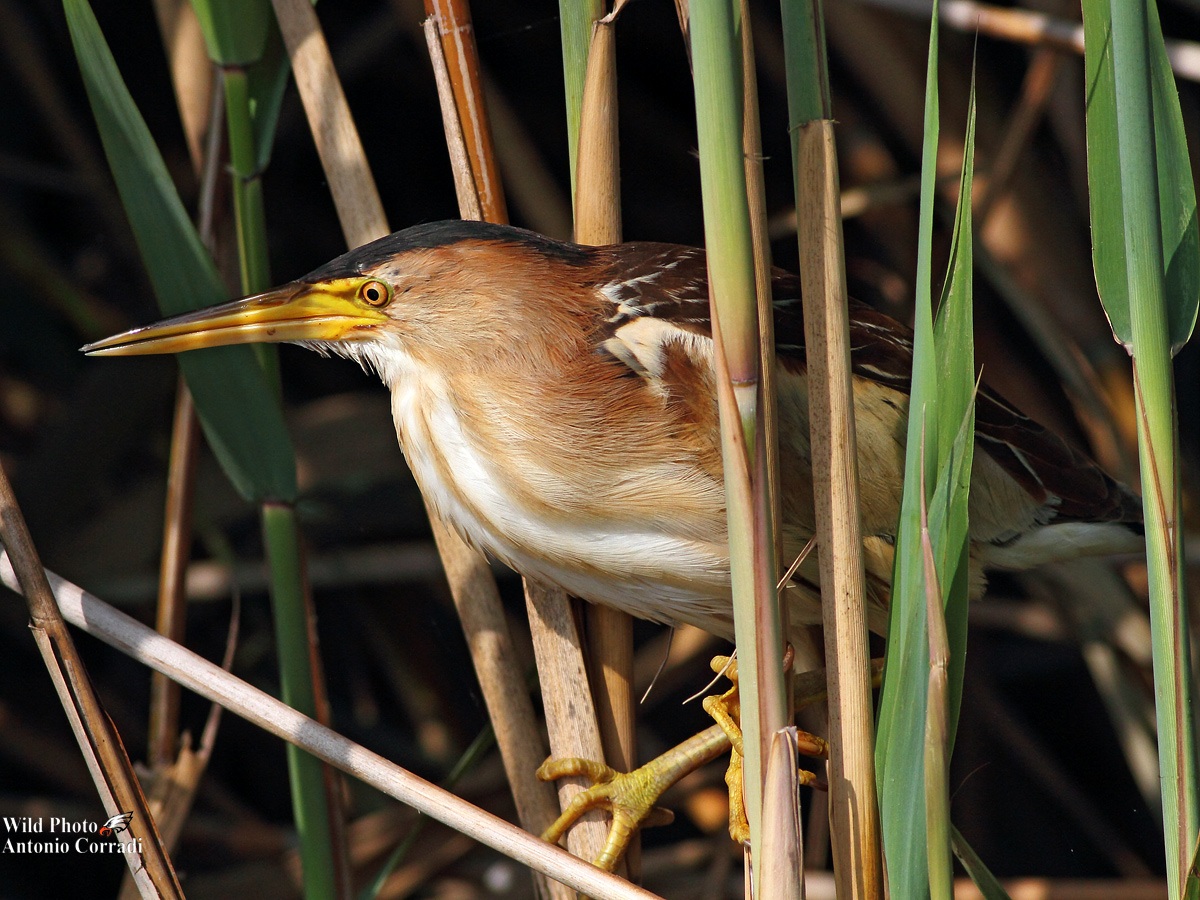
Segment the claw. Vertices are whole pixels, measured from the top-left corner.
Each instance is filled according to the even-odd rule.
[[[727,671],[733,686],[722,695],[706,697],[702,705],[717,723],[631,773],[621,773],[597,761],[576,758],[546,761],[537,771],[538,779],[550,781],[565,777],[584,777],[592,786],[578,793],[559,817],[542,835],[544,839],[555,844],[585,813],[598,808],[611,812],[612,822],[604,847],[594,864],[610,871],[616,867],[638,829],[671,822],[674,814],[655,804],[665,792],[685,775],[733,748],[725,778],[729,789],[731,838],[740,843],[750,839],[742,792],[742,734],[738,724],[740,709],[736,663],[725,657],[715,657],[711,664],[715,672]],[[824,689],[824,672],[797,677],[797,706],[803,706],[822,698]],[[827,759],[830,746],[823,739],[800,731],[797,738],[800,752],[808,756]],[[800,784],[823,789],[824,783],[813,773],[799,769]]]
[[[546,840],[556,844],[582,815],[594,809],[604,809],[610,812],[612,820],[608,836],[600,854],[594,861],[595,866],[612,871],[626,851],[633,837],[640,828],[669,824],[674,818],[672,811],[653,805],[660,795],[688,770],[675,772],[673,766],[655,765],[661,762],[662,757],[630,773],[621,773],[597,761],[578,758],[547,760],[535,773],[540,780],[551,781],[560,778],[577,776],[589,779],[593,786],[578,793],[558,818],[541,836]]]
[[[703,708],[716,722],[728,739],[732,750],[725,778],[729,795],[729,834],[737,844],[749,841],[750,834],[743,793],[743,741],[740,726],[740,702],[737,663],[726,657],[717,656],[711,662],[712,669],[717,672],[724,671],[733,685],[723,695],[706,697],[702,703]],[[798,750],[803,755],[818,758],[829,758],[829,743],[820,737],[802,731],[797,733]],[[821,788],[825,785],[814,773],[799,768],[799,784]],[[798,706],[803,698],[798,698]]]

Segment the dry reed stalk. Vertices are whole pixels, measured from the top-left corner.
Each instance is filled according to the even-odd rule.
[[[348,246],[354,248],[390,232],[375,182],[315,11],[307,0],[272,0],[301,99],[331,192]]]
[[[177,642],[183,643],[186,620],[185,582],[191,536],[191,509],[194,486],[193,478],[198,449],[199,429],[190,393],[181,377],[178,382],[170,451],[156,614],[156,629],[162,634]],[[155,673],[151,677],[147,761],[151,767],[170,766],[175,756],[179,721],[179,689],[172,682]]]
[[[210,113],[215,82],[211,65],[198,19],[190,2],[186,0],[153,0],[154,11],[167,55],[169,68],[185,140],[193,167],[198,172],[204,167],[206,155],[205,143],[210,127]]]
[[[883,895],[880,841],[874,771],[874,743],[869,650],[864,603],[864,581],[854,412],[849,361],[847,297],[839,215],[838,179],[832,121],[817,120],[801,128],[798,161],[799,232],[805,328],[808,362],[814,494],[829,688],[830,744],[829,782],[832,838],[839,897],[877,898]]]
[[[612,15],[593,24],[582,100],[577,155],[574,238],[578,243],[598,245],[619,243],[622,239],[616,61],[615,56],[615,9]],[[630,772],[637,766],[635,701],[633,687],[633,619],[627,613],[591,603],[584,608],[592,691],[605,762],[619,771]],[[639,867],[640,845],[635,836],[626,853],[625,866],[635,880]]]
[[[662,900],[654,894],[589,864],[405,770],[236,677],[184,647],[176,644],[73,584],[40,568],[49,584],[46,595],[53,603],[56,598],[64,620],[118,649],[127,656],[169,676],[197,694],[216,703],[262,729],[293,744],[346,773],[520,863],[595,897],[617,900]],[[0,552],[0,582],[21,593],[22,589],[8,552]]]
[[[457,108],[453,85],[444,50],[445,44],[439,34],[438,20],[432,15],[423,22],[423,30],[432,65],[437,90],[460,215],[463,219],[479,221],[485,218],[461,117]]]
[[[798,753],[795,728],[788,728],[773,735],[764,778],[763,819],[763,845],[760,851],[764,858],[764,878],[756,900],[805,900],[803,873],[804,860],[798,799],[799,783],[796,761]]]
[[[760,405],[762,412],[762,437],[765,442],[767,483],[765,496],[771,505],[770,513],[776,541],[776,556],[782,553],[781,509],[779,501],[778,441],[776,435],[777,398],[775,387],[774,314],[771,272],[772,263],[767,211],[754,44],[748,0],[742,0],[743,138],[749,218],[755,258],[755,277],[758,308],[760,351]],[[784,633],[788,630],[786,604],[781,604],[781,623]],[[798,660],[801,671],[809,661],[815,667],[820,661],[815,658]]]
[[[183,643],[186,621],[186,575],[192,536],[192,502],[194,494],[194,476],[200,439],[199,425],[189,391],[181,376],[178,383],[170,450],[159,579],[156,627],[160,633],[179,643]],[[177,746],[180,696],[178,686],[156,673],[151,680],[147,761],[154,768],[173,764]]]
[[[599,760],[603,758],[603,751],[593,698],[589,690],[580,637],[569,598],[561,589],[524,579],[526,601],[538,670],[543,686],[542,695],[551,753],[554,758],[578,757]],[[567,834],[567,846],[574,855],[589,861],[600,856],[608,833],[607,815],[598,809],[581,817]],[[582,776],[556,780],[560,807],[565,809],[575,795],[589,785]]]
[[[538,672],[545,688],[542,693],[551,751],[554,756],[581,756],[602,760],[603,752],[583,656],[569,597],[563,591],[525,579],[525,593]],[[457,41],[458,70],[476,72],[475,77],[454,84],[453,69],[439,81],[439,95],[460,200],[466,195],[468,210],[478,210],[488,221],[506,221],[501,185],[492,179],[497,178],[478,75],[478,62],[466,59],[475,55],[474,42]],[[598,812],[584,817],[568,836],[568,845],[574,854],[590,861],[600,855],[608,831],[607,816]],[[425,30],[435,71],[450,68],[444,58],[445,38],[435,42],[431,37],[442,23],[432,15]],[[585,785],[582,779],[565,779],[557,786],[562,807]],[[514,775],[522,781],[533,777],[534,768]]]
[[[448,528],[426,504],[434,535],[501,748],[519,814],[529,828],[539,830],[554,817],[547,790],[533,775],[541,759],[532,710],[524,684],[512,667],[511,642],[495,582],[485,560]],[[385,234],[389,231],[379,197],[315,13],[305,0],[273,0],[307,115],[349,247],[354,247]]]
[[[618,243],[622,240],[621,216],[617,84],[615,50],[615,15],[598,21],[593,26],[582,103],[577,160],[574,226],[576,242],[596,245]]]
[[[534,774],[546,755],[530,696],[520,668],[513,663],[517,658],[496,583],[485,559],[466,544],[428,509],[431,524],[493,729],[521,824],[530,833],[539,834],[555,820],[557,812],[552,786],[538,780]],[[545,887],[553,897],[562,897],[559,884],[552,883]]]
[[[0,543],[4,545],[3,558],[11,575],[7,583],[26,598],[31,618],[31,630],[108,816],[133,812],[126,834],[128,839],[137,841],[138,852],[123,853],[142,898],[183,898],[183,893],[119,734],[102,706],[78,654],[43,569],[6,475],[0,466]]]
[[[492,139],[469,6],[466,0],[425,0],[426,13],[437,23],[437,33],[442,45],[442,54],[470,163],[470,174],[473,180],[480,210],[479,218],[490,222],[507,223],[508,217]]]
[[[782,541],[777,411],[772,263],[768,225],[754,40],[748,0],[741,0],[743,113],[742,134],[747,199],[753,252],[759,340],[759,451],[756,455],[754,481],[757,526],[769,526],[774,539],[774,558],[778,567],[791,561],[781,559]],[[795,745],[777,734],[761,734],[765,767],[763,779],[763,820],[759,895],[764,898],[803,897],[802,858],[803,843],[794,751],[786,774],[782,769],[781,755]],[[782,658],[773,658],[770,645],[755,654],[760,668],[759,685],[775,683],[769,676],[781,668]],[[801,671],[817,667],[821,660],[812,642],[793,647],[793,664]],[[777,591],[779,624],[782,635],[789,635],[788,608]],[[788,686],[783,701],[788,723],[794,719],[793,696]],[[775,581],[780,573],[771,571],[770,578]]]

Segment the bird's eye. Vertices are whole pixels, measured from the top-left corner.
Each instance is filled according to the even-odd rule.
[[[373,307],[383,307],[388,303],[391,297],[391,292],[389,286],[383,282],[372,280],[364,283],[359,288],[358,295],[362,301]]]

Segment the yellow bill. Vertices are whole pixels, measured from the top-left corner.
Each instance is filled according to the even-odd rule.
[[[368,337],[372,329],[389,320],[382,308],[391,297],[387,285],[370,279],[354,278],[317,284],[295,283],[220,305],[176,316],[95,342],[82,348],[86,354],[103,356],[160,354],[237,344],[304,341],[342,341]]]

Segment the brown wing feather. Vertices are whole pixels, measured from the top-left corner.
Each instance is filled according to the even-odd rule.
[[[1141,501],[1084,455],[1032,419],[1022,414],[995,392],[981,384],[976,405],[976,443],[1012,477],[1055,521],[1111,521],[1135,524],[1141,522]],[[602,287],[620,308],[608,324],[611,329],[635,315],[654,315],[697,333],[710,334],[706,259],[703,251],[666,244],[634,243],[612,248],[612,261],[606,272],[612,279]],[[850,299],[851,370],[857,376],[877,382],[905,394],[909,393],[913,351],[911,330],[866,304]],[[777,268],[773,274],[777,355],[781,364],[796,372],[805,368],[804,332],[799,277]]]
[[[1142,522],[1142,500],[1108,475],[1087,457],[1047,429],[1018,411],[995,392],[981,388],[976,405],[976,445],[981,447],[1033,496],[1054,506],[1056,521],[1108,521],[1134,524]]]

